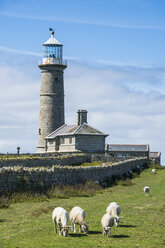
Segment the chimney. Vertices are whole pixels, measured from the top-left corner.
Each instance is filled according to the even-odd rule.
[[[85,110],[78,110],[77,113],[77,124],[78,126],[84,123],[87,123],[87,111]]]

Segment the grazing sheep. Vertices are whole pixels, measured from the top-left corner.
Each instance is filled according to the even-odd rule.
[[[155,174],[156,174],[156,169],[152,169],[152,173]]]
[[[68,234],[68,228],[69,230],[68,221],[68,213],[65,209],[61,207],[56,207],[58,208],[55,208],[52,214],[52,218],[54,225],[56,234],[57,232],[57,225],[59,229],[59,234],[60,236],[63,235],[66,237]]]
[[[114,224],[114,217],[108,213],[107,213],[102,217],[101,222],[103,230],[103,235],[106,236],[110,236],[111,232],[111,228]]]
[[[111,202],[107,208],[106,211],[108,213],[114,217],[114,220],[117,227],[119,226],[120,219],[123,217],[119,217],[121,210],[120,206],[115,202]]]
[[[151,187],[145,186],[143,190],[144,190],[145,196],[149,196],[150,188]]]
[[[72,209],[70,213],[70,218],[72,225],[72,231],[73,229],[73,224],[74,226],[74,233],[76,233],[76,224],[80,226],[79,232],[83,231],[84,233],[88,233],[88,223],[85,223],[85,211],[79,207],[76,207],[72,208]]]

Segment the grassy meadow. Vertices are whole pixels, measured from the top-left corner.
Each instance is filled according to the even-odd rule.
[[[139,176],[131,180],[131,183],[119,183],[116,186],[103,189],[98,189],[97,193],[90,197],[84,196],[78,197],[63,195],[62,199],[52,194],[51,197],[42,196],[30,197],[20,197],[15,196],[8,207],[1,206],[0,211],[0,248],[54,248],[52,247],[61,248],[65,247],[78,248],[84,247],[119,248],[165,248],[165,169],[158,169],[156,174],[151,174],[151,167],[142,172]],[[89,231],[88,235],[78,232],[75,235],[71,229],[67,238],[54,233],[54,228],[51,217],[52,211],[56,206],[62,206],[69,212],[75,206],[79,206],[86,210],[86,221],[89,222]],[[116,201],[122,209],[121,216],[123,216],[119,227],[112,226],[111,237],[103,237],[100,221],[105,212],[105,210],[111,201]],[[143,190],[144,186],[149,186],[151,191],[149,196],[145,196]]]

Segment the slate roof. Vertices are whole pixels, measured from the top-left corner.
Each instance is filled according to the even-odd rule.
[[[75,134],[80,135],[102,135],[106,137],[107,136],[109,135],[105,134],[98,130],[90,126],[86,123],[84,123],[78,126],[76,125],[71,125],[65,124],[47,136],[46,139],[54,139],[56,136],[77,135]]]
[[[134,152],[139,151],[145,152],[149,151],[149,145],[147,144],[143,144],[139,145],[135,144],[136,145],[130,144],[108,144],[108,151],[116,151],[120,152],[127,151],[125,152],[136,151]]]

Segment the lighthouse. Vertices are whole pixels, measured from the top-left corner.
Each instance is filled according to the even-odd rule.
[[[38,138],[38,142],[37,153],[45,152],[45,137],[47,136],[55,130],[62,126],[65,122],[64,109],[64,83],[63,74],[64,70],[67,66],[66,61],[63,60],[63,46],[54,36],[54,30],[50,28],[51,36],[43,45],[43,57],[41,61],[38,66],[41,70],[41,78],[40,101],[40,108],[39,123]]]

